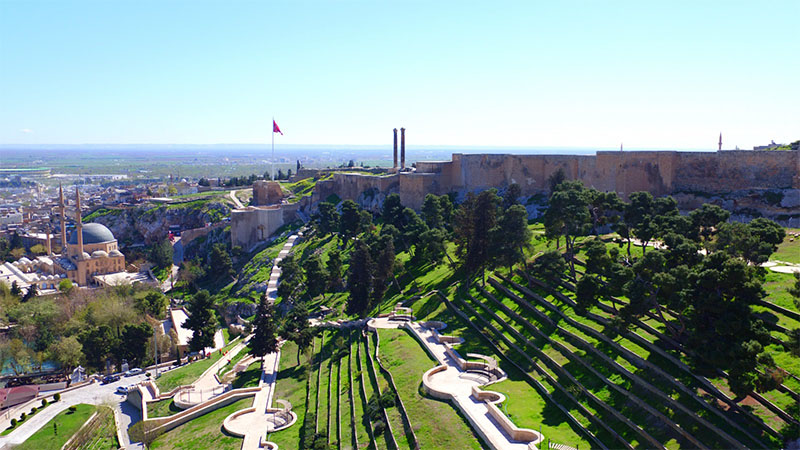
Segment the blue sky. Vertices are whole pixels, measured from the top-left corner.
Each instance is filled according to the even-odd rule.
[[[725,146],[747,148],[773,140],[784,142],[800,139],[800,35],[797,31],[800,1],[575,2],[285,1],[74,1],[0,0],[0,144],[161,143],[269,143],[272,115],[286,133],[275,142],[295,144],[391,144],[391,128],[405,126],[409,145],[613,147],[699,149],[713,148],[721,131]]]

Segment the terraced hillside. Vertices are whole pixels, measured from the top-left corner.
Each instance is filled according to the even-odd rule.
[[[327,328],[320,331],[309,354],[301,356],[301,364],[296,363],[296,347],[290,342],[283,345],[275,399],[289,399],[298,418],[298,425],[271,435],[269,439],[283,448],[299,448],[321,441],[333,448],[349,449],[360,448],[397,449],[408,448],[441,448],[442,443],[456,446],[450,448],[481,448],[480,444],[462,417],[447,403],[424,397],[418,390],[422,373],[435,365],[418,343],[405,332],[393,330],[381,330],[381,336],[362,332],[360,328]],[[385,334],[391,342],[398,342],[402,349],[381,342]],[[437,421],[429,420],[433,411]],[[386,348],[387,355],[380,353]]]

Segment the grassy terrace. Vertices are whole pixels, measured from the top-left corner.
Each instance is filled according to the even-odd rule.
[[[374,357],[375,353],[375,346],[370,334],[363,338],[365,356],[364,363],[367,367],[367,371],[375,389],[375,395],[377,399],[382,395],[386,395],[391,389],[388,382],[380,372]],[[401,414],[396,405],[392,406],[386,405],[384,410],[389,421],[391,428],[392,434],[399,448],[407,448],[410,446],[409,442],[413,442],[408,436],[410,430],[406,432]]]
[[[368,361],[365,352],[365,348],[360,334],[357,338],[358,345],[357,352],[358,371],[362,387],[362,397],[363,407],[365,412],[364,417],[366,420],[365,426],[369,427],[373,434],[376,446],[380,449],[387,448],[393,448],[392,436],[387,426],[383,433],[375,433],[377,422],[383,421],[383,417],[372,421],[367,412],[368,403],[376,394],[376,389],[368,370]]]
[[[349,332],[343,332],[343,350],[340,357],[337,362],[337,376],[338,382],[336,394],[338,403],[337,415],[339,419],[338,436],[338,441],[341,448],[356,448],[353,438],[352,402],[350,397],[351,389],[350,357],[349,336]]]
[[[751,398],[744,401],[742,405],[774,429],[779,430],[784,423],[777,415],[758,402]],[[688,379],[690,384],[695,377],[687,376],[687,370],[691,370],[686,366],[691,366],[692,362],[687,355],[674,349],[660,338],[650,340],[660,348],[684,365],[684,369],[680,371],[678,376],[684,383]],[[714,387],[731,398],[736,397],[729,389],[727,379],[713,374],[704,374]],[[781,408],[786,408],[794,402],[789,395],[774,391],[764,394],[764,397],[773,402]],[[766,348],[774,352],[773,356],[780,366],[783,360],[788,362],[787,366],[792,367],[794,358],[789,355],[782,346],[773,344]],[[652,319],[640,321],[662,335],[666,334],[665,328],[660,321]],[[640,336],[651,336],[653,335],[639,327],[633,327],[631,331]],[[611,315],[594,308],[591,312],[603,317],[611,319]],[[786,378],[784,384],[791,386],[797,386],[795,379]],[[673,369],[673,365],[668,364],[660,366],[666,370]],[[773,336],[778,336],[780,333],[772,332]],[[603,303],[610,306],[609,301],[603,301]]]
[[[620,336],[615,337],[613,345],[583,331],[577,325],[590,325],[589,329],[596,330],[599,324],[577,315],[569,308],[559,308],[576,326],[570,324],[553,313],[547,314],[548,310],[537,304],[538,311],[557,322],[561,329],[555,332],[552,328],[498,290],[489,287],[484,298],[490,297],[497,300],[512,311],[516,309],[518,314],[541,330],[550,330],[548,338],[567,350],[567,354],[542,343],[546,340],[527,334],[530,339],[539,343],[548,354],[560,354],[572,362],[563,365],[575,374],[585,375],[585,369],[576,364],[573,354],[590,363],[596,374],[628,390],[702,441],[712,446],[731,446],[730,442],[724,440],[723,435],[728,432],[736,439],[749,445],[764,446],[762,442],[739,431],[734,417],[725,417],[696,395],[697,390],[694,386],[686,387],[669,374],[664,373],[659,369],[671,366],[670,362],[651,352],[646,347]],[[502,311],[497,311],[500,316],[525,334],[528,323],[520,323],[520,317],[511,318]],[[647,360],[659,367],[638,369],[644,365]],[[638,373],[639,381],[631,386],[631,382]],[[523,293],[517,292],[518,297],[524,297]],[[586,347],[581,340],[591,344]],[[675,405],[669,402],[675,400]],[[708,422],[702,422],[698,417]],[[618,366],[612,365],[609,360]]]
[[[228,351],[239,342],[235,341],[230,343],[222,349],[222,353],[218,351],[213,352],[211,356],[185,365],[162,374],[156,381],[156,384],[159,388],[161,392],[168,392],[177,387],[183,385],[188,385],[194,383],[203,373],[223,356],[222,354]]]
[[[173,397],[168,399],[162,400],[156,402],[152,402],[147,404],[147,408],[148,418],[167,417],[182,411],[182,409],[178,408],[174,403]]]
[[[610,436],[605,435],[573,406],[563,394],[557,391],[542,377],[535,373],[524,373],[517,369],[508,356],[512,353],[500,343],[500,353],[488,344],[488,338],[471,328],[470,323],[477,324],[477,318],[470,316],[471,322],[462,319],[445,306],[437,296],[428,296],[414,302],[412,306],[418,320],[439,320],[449,324],[445,334],[464,338],[467,341],[459,346],[458,351],[463,354],[473,352],[494,357],[508,376],[507,380],[492,385],[491,389],[506,395],[506,400],[501,406],[517,426],[541,430],[551,441],[582,448],[590,448],[591,444],[581,429],[586,428],[601,437],[604,442],[611,440]],[[575,416],[581,427],[571,423],[553,401],[564,406]],[[546,398],[534,385],[529,376],[541,385],[555,401]],[[452,299],[455,292],[454,288],[448,288],[442,293]],[[409,413],[414,417],[413,408],[409,404]],[[417,433],[422,441],[424,437],[421,431]]]
[[[431,448],[436,447],[458,449],[481,448],[478,438],[474,435],[466,421],[453,406],[445,402],[426,397],[420,394],[421,376],[426,371],[436,365],[435,361],[429,356],[417,341],[404,330],[379,330],[380,338],[380,356],[384,366],[391,372],[398,390],[398,395],[403,401],[408,413],[410,421],[419,441],[420,448]],[[430,420],[433,416],[437,420]]]
[[[350,375],[353,381],[351,393],[354,420],[353,424],[354,428],[354,436],[360,447],[368,444],[372,441],[370,432],[371,428],[368,419],[364,413],[366,401],[362,396],[363,388],[361,372],[358,361],[359,345],[359,331],[352,331],[348,337],[350,351],[348,356],[350,371]]]
[[[203,448],[225,450],[241,449],[242,439],[229,435],[223,431],[221,424],[227,416],[239,410],[252,406],[253,398],[245,398],[229,405],[207,413],[197,418],[179,426],[159,436],[151,445],[150,449],[194,449]]]
[[[297,424],[289,428],[270,435],[269,439],[278,444],[280,448],[300,448],[302,428],[306,413],[306,398],[308,391],[308,379],[310,363],[307,357],[301,354],[300,364],[297,364],[296,356],[297,346],[292,342],[287,342],[282,345],[279,365],[279,369],[275,391],[274,400],[281,399],[289,401],[292,405],[292,409],[298,416]],[[273,407],[278,407],[277,403],[273,403]]]
[[[547,364],[546,354],[538,356],[545,359],[545,364],[538,364],[526,354],[514,347],[514,339],[495,318],[485,314],[485,310],[478,310],[473,302],[467,299],[466,293],[458,292],[453,306],[469,317],[470,321],[483,327],[484,335],[492,342],[496,344],[504,344],[505,355],[522,367],[537,371],[554,387],[560,386],[573,397],[572,402],[580,413],[586,417],[602,417],[602,424],[610,428],[621,437],[616,439],[610,431],[600,432],[601,436],[608,432],[608,436],[604,441],[609,445],[616,440],[622,445],[641,446],[652,446],[652,443],[648,443],[643,433],[634,426],[630,426],[613,417],[611,413],[615,409],[605,406],[611,394],[607,389],[599,388],[593,393],[590,385],[588,389],[584,389],[584,385],[573,379],[562,376],[562,372],[556,371],[553,364]]]
[[[69,439],[90,417],[97,409],[95,405],[79,404],[74,413],[68,410],[62,411],[24,442],[14,448],[21,450],[59,450]],[[54,423],[57,427],[54,431]]]
[[[696,415],[702,417],[746,444],[751,446],[755,442],[776,444],[771,436],[765,434],[762,429],[739,415],[727,410],[723,415],[727,418],[721,418],[719,413],[715,413],[704,405],[702,409],[696,410],[702,405],[683,391],[677,392],[677,384],[665,383],[665,379],[671,378],[679,382],[692,392],[702,397],[708,390],[698,383],[698,379],[652,350],[656,349],[655,345],[650,347],[629,340],[621,336],[617,336],[614,340],[624,348],[630,350],[642,359],[654,364],[661,375],[645,377],[649,372],[642,372],[642,376],[664,392],[669,393],[671,397],[687,408],[695,411]],[[600,324],[592,319],[577,315],[572,309],[562,304],[537,287],[528,285],[527,288],[543,297],[552,304],[559,306],[560,310],[573,320],[585,324],[603,328]],[[680,424],[702,440],[714,439],[709,430],[700,428],[692,428],[691,424]],[[659,342],[656,338],[640,328],[635,328],[631,330],[645,342]],[[724,380],[711,379],[717,388],[732,397]],[[612,316],[604,312],[594,307],[590,313],[608,319]],[[753,437],[749,437],[738,429],[734,430],[729,420],[748,432]],[[657,328],[658,323],[649,320],[647,324]],[[545,311],[540,305],[536,305],[540,310]],[[598,346],[599,350],[608,346]]]
[[[318,354],[318,384],[316,402],[316,431],[319,433],[325,433],[328,437],[330,443],[330,434],[328,433],[329,425],[329,388],[330,374],[329,365],[332,347],[331,340],[331,332],[323,331],[322,338],[322,345],[321,350]]]

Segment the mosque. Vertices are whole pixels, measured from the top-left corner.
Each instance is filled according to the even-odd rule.
[[[125,256],[118,250],[118,242],[110,230],[102,224],[94,223],[82,224],[80,204],[80,195],[76,187],[76,227],[67,240],[65,218],[65,207],[63,191],[60,187],[59,192],[59,204],[61,219],[61,242],[66,243],[60,254],[54,254],[52,250],[49,229],[46,233],[46,255],[37,257],[32,260],[24,257],[17,261],[0,265],[0,280],[10,285],[15,281],[22,288],[35,284],[40,291],[56,289],[61,279],[68,279],[80,286],[87,286],[95,284],[102,284],[103,275],[125,273]]]

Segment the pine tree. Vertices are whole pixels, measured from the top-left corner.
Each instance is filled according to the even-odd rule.
[[[362,241],[358,241],[354,251],[350,259],[350,264],[348,282],[348,289],[350,294],[347,304],[347,314],[357,314],[363,317],[369,309],[372,288],[374,269],[374,265],[367,245]]]
[[[303,270],[305,274],[305,284],[307,296],[312,299],[320,294],[324,292],[327,282],[328,277],[325,269],[323,266],[319,255],[313,253],[303,264]]]
[[[327,290],[330,292],[337,292],[343,288],[342,273],[342,266],[341,253],[338,249],[334,249],[328,252],[328,260],[326,264],[328,280],[327,281]]]
[[[216,328],[213,306],[213,299],[207,290],[200,290],[189,303],[187,309],[189,316],[182,326],[193,331],[193,334],[189,341],[189,347],[190,351],[201,351],[207,347],[213,347],[214,343],[214,335]]]
[[[254,356],[261,357],[274,352],[278,350],[278,330],[274,315],[276,311],[265,294],[261,300],[257,308],[253,324],[254,326],[254,334],[250,341],[251,352]]]

